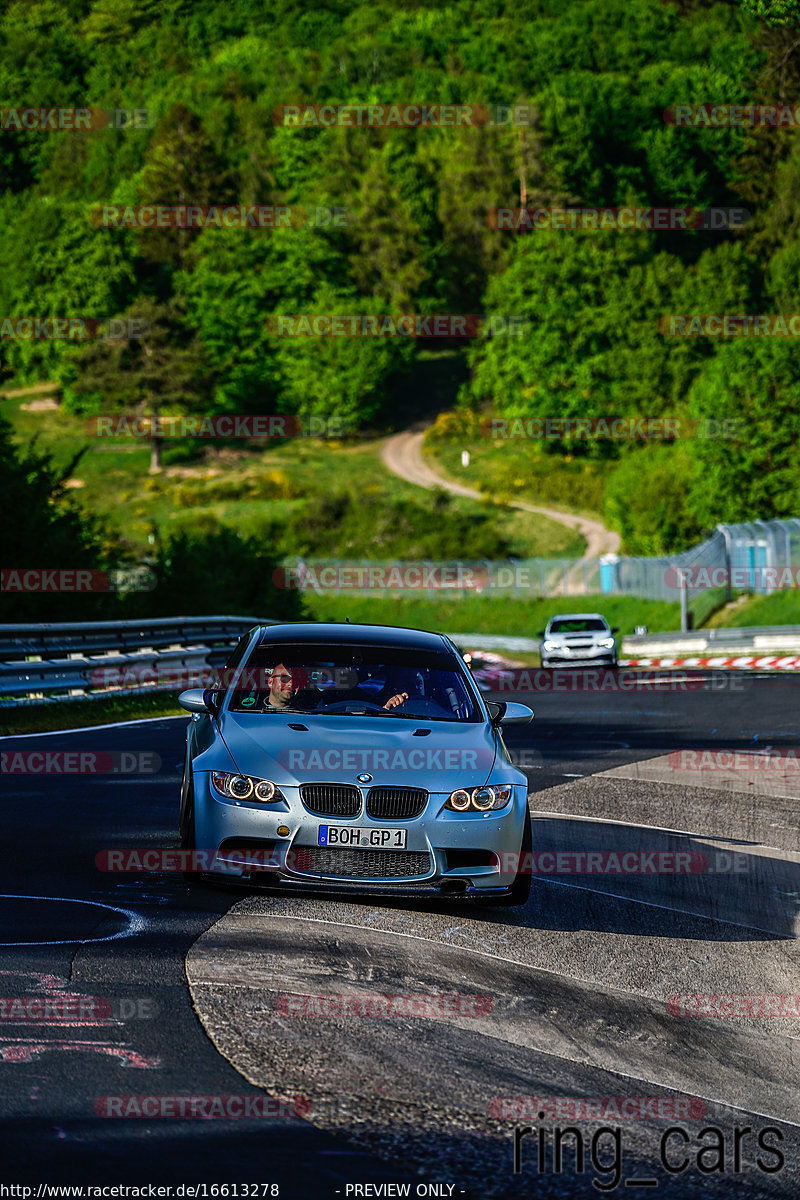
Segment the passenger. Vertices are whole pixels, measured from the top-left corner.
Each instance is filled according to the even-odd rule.
[[[379,693],[360,688],[358,671],[353,667],[338,667],[335,673],[335,686],[325,693],[321,708],[329,704],[366,702],[390,710],[401,706],[411,697],[418,694],[416,672],[408,669],[399,669],[387,671],[387,681]]]

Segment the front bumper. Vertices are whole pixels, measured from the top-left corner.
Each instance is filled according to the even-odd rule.
[[[586,666],[617,665],[618,653],[616,648],[612,649],[602,648],[595,650],[583,649],[571,651],[564,650],[552,652],[541,652],[540,658],[542,667],[561,666]]]
[[[253,886],[392,895],[503,895],[516,877],[527,806],[527,785],[514,784],[514,796],[505,809],[466,816],[442,808],[449,792],[431,793],[425,810],[417,817],[404,820],[374,820],[364,813],[354,818],[325,817],[307,811],[299,798],[299,788],[282,788],[287,803],[269,806],[223,799],[211,787],[208,772],[194,773],[196,846],[206,848],[202,858],[207,867],[202,873]],[[402,828],[408,832],[405,850],[322,847],[317,844],[320,825],[360,825],[377,829]],[[290,831],[280,835],[279,828]]]

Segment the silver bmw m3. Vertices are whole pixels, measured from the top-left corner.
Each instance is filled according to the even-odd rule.
[[[532,841],[526,778],[511,762],[501,736],[501,726],[527,723],[534,714],[524,704],[486,704],[455,646],[444,634],[372,625],[293,623],[255,627],[242,638],[225,667],[219,687],[185,691],[178,699],[189,713],[180,815],[181,847],[194,852],[193,871],[253,886],[404,895],[463,895],[506,906],[524,903],[530,891]]]

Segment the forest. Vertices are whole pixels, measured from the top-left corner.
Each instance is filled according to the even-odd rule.
[[[796,515],[800,498],[800,365],[789,316],[800,311],[800,83],[800,16],[795,1],[702,4],[699,0],[460,0],[443,5],[374,3],[157,0],[4,0],[0,9],[0,385],[57,381],[69,414],[281,414],[342,421],[350,431],[404,428],[411,394],[423,408],[431,348],[456,356],[445,398],[453,438],[498,419],[561,422],[566,434],[529,442],[532,477],[581,461],[604,476],[604,513],[633,554],[672,551],[693,543],[716,522]],[[650,440],[571,437],[576,419],[614,419],[736,432]],[[308,336],[308,320],[327,321],[395,331],[393,336]],[[704,318],[700,334],[670,336],[665,323],[676,315]],[[708,317],[769,315],[773,324],[742,321],[726,335]]]

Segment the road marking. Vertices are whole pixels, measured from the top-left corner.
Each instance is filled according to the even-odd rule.
[[[66,729],[62,729],[38,732],[9,734],[0,736],[0,741],[18,738],[28,738],[63,735],[84,732],[92,732],[96,730],[118,728],[156,721],[183,719],[188,719],[188,714],[176,714],[168,716],[144,718]]]
[[[29,946],[64,945],[100,943],[127,937],[145,930],[147,923],[145,918],[130,910],[104,903],[59,897],[10,894],[0,894],[0,900],[14,899],[85,905],[102,908],[124,917],[128,923],[127,928],[116,933],[96,938],[79,938],[39,941],[20,941],[0,942],[0,947]]]

